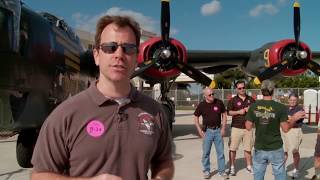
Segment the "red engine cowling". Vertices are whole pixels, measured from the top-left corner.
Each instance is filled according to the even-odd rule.
[[[177,40],[171,39],[166,47],[164,47],[162,41],[160,37],[156,37],[148,40],[141,44],[139,48],[139,52],[137,62],[138,60],[138,65],[144,62],[152,59],[157,62],[153,66],[148,69],[140,76],[145,79],[147,83],[154,84],[158,83],[164,80],[172,79],[176,77],[180,74],[180,70],[176,69],[176,61],[178,61],[186,63],[187,61],[186,52],[186,48],[182,43]],[[160,51],[164,49],[164,48],[169,49],[171,53],[170,58],[164,59],[159,55]]]
[[[304,42],[300,42],[298,47],[293,39],[287,39],[279,41],[268,43],[264,45],[260,48],[253,51],[252,52],[249,60],[243,68],[248,74],[254,76],[258,76],[268,68],[276,64],[280,63],[285,59],[291,57],[287,55],[294,54],[297,50],[301,51],[305,51],[307,53],[307,57],[301,61],[296,59],[289,65],[279,74],[273,77],[276,78],[280,78],[284,76],[292,76],[300,74],[306,72],[306,61],[310,61],[312,58],[311,50]]]
[[[269,65],[269,67],[275,64],[281,63],[281,61],[284,57],[285,52],[291,50],[291,48],[296,48],[296,44],[294,40],[288,39],[286,40],[282,40],[275,43],[269,48],[269,54],[267,58]],[[306,71],[306,67],[301,64],[302,65],[298,65],[295,67],[289,67],[284,69],[281,73],[284,76],[292,76],[300,74],[305,72]],[[305,43],[301,42],[299,44],[299,50],[304,51],[307,53],[307,57],[305,61],[310,61],[312,57],[311,56],[311,51],[310,49]]]

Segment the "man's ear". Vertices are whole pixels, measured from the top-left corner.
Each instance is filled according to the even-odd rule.
[[[99,53],[97,49],[95,48],[94,47],[93,52],[94,59],[96,66],[99,66]]]

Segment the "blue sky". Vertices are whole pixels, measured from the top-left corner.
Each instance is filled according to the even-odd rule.
[[[260,47],[265,43],[283,39],[294,38],[293,31],[293,0],[198,0],[170,0],[171,22],[171,37],[180,40],[188,49],[199,50],[252,50]],[[125,14],[136,18],[143,28],[160,34],[160,0],[54,0],[22,0],[26,5],[32,9],[38,11],[47,11],[63,19],[72,27],[92,32],[94,32],[96,23],[98,18],[105,14]],[[300,39],[304,42],[308,44],[313,51],[320,51],[320,29],[318,8],[320,7],[320,0],[300,0],[301,10],[301,32]]]

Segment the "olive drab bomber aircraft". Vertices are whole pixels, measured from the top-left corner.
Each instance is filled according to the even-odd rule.
[[[0,1],[0,57],[1,61],[0,70],[0,138],[8,137],[18,134],[16,149],[16,153],[18,164],[22,167],[32,167],[30,162],[33,150],[41,125],[49,114],[59,103],[89,86],[90,81],[94,80],[98,71],[93,60],[88,59],[79,39],[73,31],[64,21],[49,13],[37,13],[25,7],[24,4],[20,4],[20,0],[8,0],[6,1]]]
[[[78,37],[73,31],[63,20],[49,13],[44,12],[38,13],[33,11],[18,0],[2,0],[0,4],[0,55],[1,59],[0,74],[0,138],[6,138],[18,134],[16,149],[17,160],[19,165],[24,168],[33,167],[30,162],[34,146],[41,126],[49,114],[56,106],[69,97],[87,88],[90,84],[99,74],[93,59],[92,50],[84,50]],[[215,51],[187,50],[181,42],[169,37],[170,29],[170,11],[169,0],[161,0],[161,37],[153,37],[141,44],[138,56],[138,66],[131,78],[138,76],[151,85],[160,83],[161,94],[159,101],[163,106],[171,126],[174,121],[175,111],[175,104],[167,95],[172,85],[181,72],[203,85],[215,88],[216,83],[202,72],[210,74],[221,73],[227,69],[239,67],[250,76],[255,77],[256,84],[265,79],[292,76],[304,73],[308,69],[320,76],[320,66],[312,58],[320,58],[320,52],[312,52],[306,44],[300,41],[300,5],[295,1],[293,15],[294,39],[287,39],[268,43],[255,50],[249,51]]]

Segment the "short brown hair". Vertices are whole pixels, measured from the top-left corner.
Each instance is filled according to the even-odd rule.
[[[96,27],[95,42],[95,47],[98,47],[100,44],[101,40],[101,36],[102,32],[106,26],[112,23],[115,23],[117,26],[122,27],[126,27],[126,26],[130,27],[133,31],[136,37],[136,42],[137,48],[140,44],[140,41],[141,33],[139,24],[134,20],[130,17],[126,16],[114,16],[106,15],[102,17],[101,17],[98,22]]]

